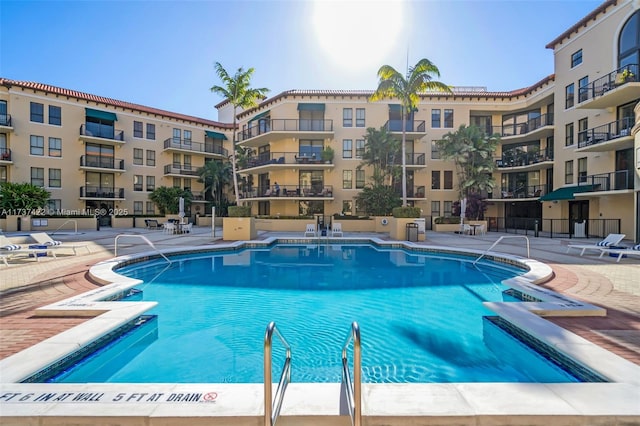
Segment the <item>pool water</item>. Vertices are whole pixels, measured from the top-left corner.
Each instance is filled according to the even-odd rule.
[[[137,298],[160,302],[150,313],[157,315],[157,321],[108,347],[52,380],[56,382],[209,383],[263,383],[263,343],[266,326],[273,320],[292,348],[292,382],[339,382],[341,373],[341,349],[352,322],[357,321],[361,328],[363,381],[379,383],[464,382],[570,382],[579,380],[482,318],[493,313],[482,305],[482,301],[504,301],[501,280],[521,274],[524,270],[486,262],[474,267],[468,258],[350,245],[278,245],[268,249],[174,257],[171,266],[162,260],[134,264],[118,269],[118,273],[145,281]],[[279,375],[285,350],[274,340],[274,375]]]

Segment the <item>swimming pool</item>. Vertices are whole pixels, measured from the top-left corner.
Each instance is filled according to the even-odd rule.
[[[262,383],[262,341],[266,324],[274,320],[292,346],[292,380],[298,382],[340,382],[340,347],[350,323],[357,320],[362,330],[363,381],[373,383],[518,382],[573,382],[582,380],[542,356],[494,322],[482,318],[492,314],[482,302],[516,301],[502,293],[507,289],[500,281],[522,274],[524,270],[509,265],[484,262],[474,266],[468,256],[413,252],[401,249],[383,249],[369,245],[303,245],[287,244],[261,249],[173,256],[171,266],[160,259],[119,268],[117,273],[144,281],[135,297],[160,302],[149,314],[157,315],[157,321],[82,362],[78,367],[57,376],[55,382],[202,383]],[[274,345],[274,363],[279,365],[283,353]]]

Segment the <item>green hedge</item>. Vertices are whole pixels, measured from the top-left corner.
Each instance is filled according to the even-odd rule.
[[[453,216],[449,217],[438,217],[434,219],[434,223],[437,224],[460,224],[461,220],[459,216]]]
[[[418,207],[395,207],[392,211],[393,217],[398,218],[419,218],[422,210]]]
[[[231,217],[251,217],[251,207],[249,206],[229,206],[228,209],[228,216]]]

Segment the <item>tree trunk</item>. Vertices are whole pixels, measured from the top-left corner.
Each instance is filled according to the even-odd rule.
[[[236,203],[239,206],[244,205],[240,198],[238,183],[236,163],[236,128],[235,109],[234,105],[234,115],[233,124],[234,128],[233,132],[232,149],[231,161],[232,165],[232,171],[234,188]]]
[[[405,207],[407,206],[407,199],[406,176],[406,145],[405,147],[406,139],[406,124],[405,107],[403,104],[401,114],[402,112],[402,206]]]

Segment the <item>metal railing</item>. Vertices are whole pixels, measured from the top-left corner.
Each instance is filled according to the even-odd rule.
[[[288,343],[277,328],[275,322],[271,321],[267,326],[264,341],[264,426],[271,426],[275,425],[280,412],[283,399],[287,386],[291,381],[291,349]],[[272,399],[272,341],[274,333],[278,337],[285,348],[285,360],[280,379],[274,396]]]
[[[272,186],[267,186],[255,188],[249,191],[245,191],[241,194],[241,198],[281,197],[315,198],[329,198],[333,197],[332,185],[322,185],[302,186],[302,187],[295,185],[270,185]]]
[[[504,239],[515,238],[523,238],[526,240],[527,258],[530,258],[530,243],[528,237],[524,236],[516,235],[518,236],[502,236],[500,237],[486,250],[473,262],[473,265],[477,265],[475,264],[488,253],[490,252],[492,248],[493,248]]]
[[[7,148],[0,148],[0,160],[7,161],[11,161],[11,149]]]
[[[65,225],[70,222],[74,223],[74,233],[77,234],[78,234],[78,225],[77,220],[73,219],[68,219],[70,220],[67,220],[63,223],[57,228],[52,232],[51,231],[50,235],[53,235],[58,231]]]
[[[173,262],[168,258],[159,250],[155,246],[149,239],[142,235],[132,234],[120,234],[115,237],[114,244],[115,248],[114,249],[114,257],[118,257],[118,243],[120,238],[128,237],[135,238],[139,238],[143,240],[162,257],[170,264]]]
[[[317,119],[262,119],[257,122],[249,126],[238,133],[238,141],[244,141],[260,135],[276,131],[297,132],[333,132],[333,120]]]
[[[114,199],[115,198],[124,198],[124,188],[107,187],[89,186],[83,186],[79,188],[81,197]]]
[[[164,166],[164,175],[171,174],[175,174],[191,176],[198,176],[198,167],[194,166],[190,164],[185,164],[173,163]]]
[[[525,122],[498,126],[492,126],[492,133],[500,135],[502,137],[507,137],[524,135],[546,126],[550,126],[554,124],[554,118],[553,114],[547,113],[536,117],[532,118]]]
[[[80,167],[92,167],[110,169],[120,170],[124,170],[124,159],[118,159],[111,157],[107,156],[95,155],[82,155],[80,158]]]
[[[164,149],[176,149],[196,152],[200,153],[217,154],[226,157],[228,156],[228,150],[218,145],[207,143],[195,142],[189,139],[173,138],[174,137],[164,140]]]
[[[606,124],[582,131],[578,133],[578,148],[594,145],[612,140],[631,136],[631,130],[635,124],[635,117],[625,117],[625,118],[611,122]]]
[[[405,132],[415,132],[422,133],[426,131],[426,126],[424,120],[405,120]],[[387,121],[383,126],[387,131],[392,132],[402,132],[402,119],[393,119]]]
[[[630,174],[628,170],[621,170],[617,171],[583,176],[578,176],[578,186],[585,185],[593,185],[593,191],[606,191],[619,190],[634,189],[634,178],[632,174]]]
[[[487,217],[489,231],[528,235],[550,238],[559,237],[577,238],[575,231],[575,223],[580,221],[566,218],[552,219],[517,217]],[[584,237],[603,238],[612,233],[620,233],[621,225],[621,219],[599,219],[587,219]]]
[[[0,114],[0,126],[11,127],[12,127],[12,123],[11,116],[10,114]]]
[[[96,123],[87,123],[81,125],[80,130],[80,135],[91,137],[96,137],[113,140],[117,141],[124,142],[124,131],[120,130],[117,130],[112,126]]]
[[[596,80],[589,85],[579,89],[579,101],[581,102],[604,95],[606,92],[630,82],[639,82],[640,78],[639,74],[640,68],[638,64],[630,64],[619,68],[604,76]]]
[[[361,343],[359,326],[357,322],[353,322],[350,329],[342,349],[342,382],[345,388],[346,397],[351,421],[353,426],[362,426],[361,387]],[[353,341],[353,381],[349,372],[348,351],[348,347]]]
[[[498,168],[502,168],[523,166],[540,163],[546,161],[552,161],[554,157],[553,150],[548,148],[534,152],[530,152],[510,150],[503,151],[502,156],[495,159],[497,169]]]

